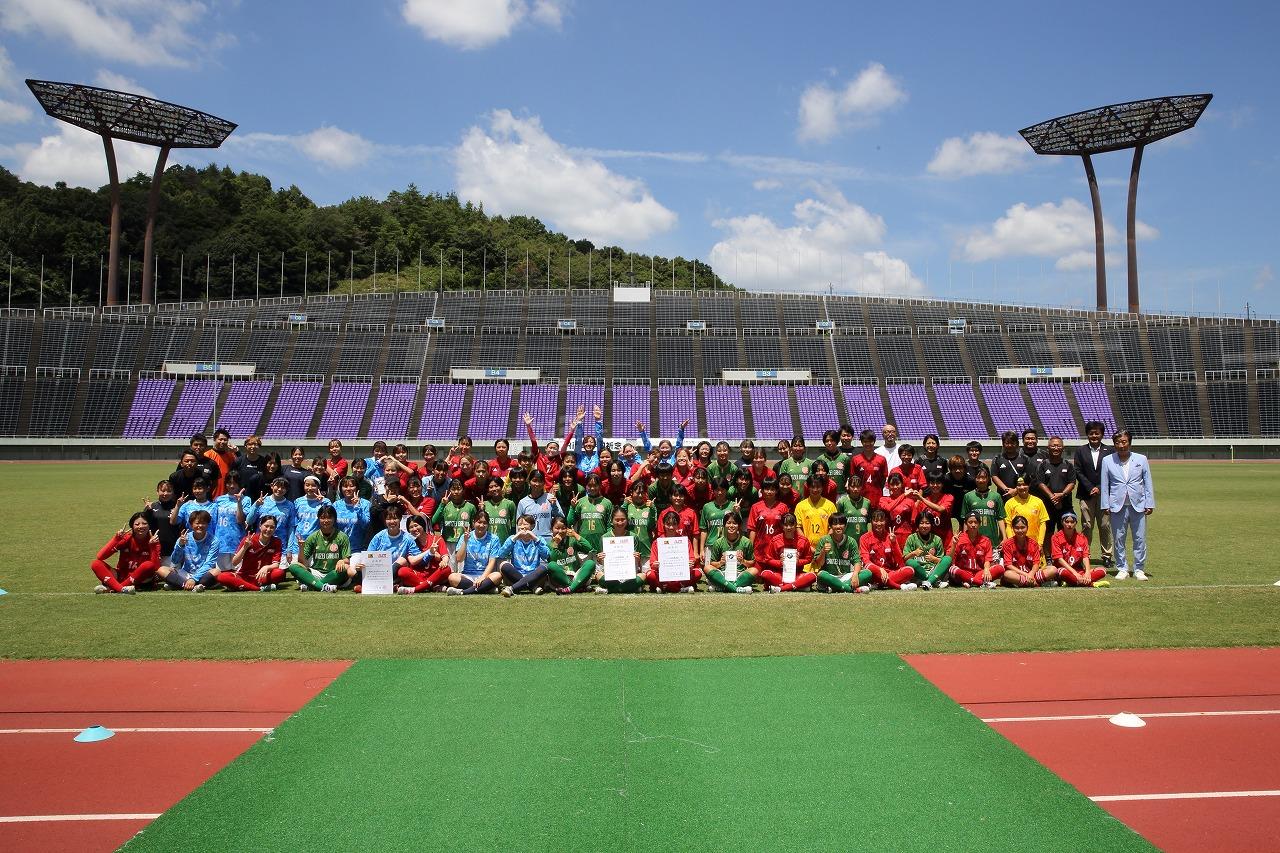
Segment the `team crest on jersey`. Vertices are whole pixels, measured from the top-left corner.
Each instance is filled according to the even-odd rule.
[[[994,509],[995,504],[993,500],[988,500],[986,503],[987,508],[992,509]]]
[[[498,514],[500,518],[506,518],[507,516],[507,510],[505,509],[501,509]]]
[[[338,551],[338,547],[336,543],[329,543],[328,549],[330,553],[335,553]]]

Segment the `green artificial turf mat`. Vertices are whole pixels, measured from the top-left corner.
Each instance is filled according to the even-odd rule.
[[[359,661],[303,710],[147,828],[127,850],[802,850],[829,849],[962,850],[1149,850],[1147,843],[955,704],[894,655],[647,661]]]

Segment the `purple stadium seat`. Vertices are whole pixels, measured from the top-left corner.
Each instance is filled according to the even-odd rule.
[[[645,423],[647,429],[651,416],[651,388],[647,385],[613,385],[613,402],[609,435],[629,441],[639,437],[635,426],[637,422]]]
[[[794,433],[794,426],[792,422],[787,387],[780,385],[751,385],[749,388],[756,438],[763,441],[775,441],[779,439],[790,439]]]
[[[171,379],[144,378],[139,380],[127,419],[123,434],[125,438],[154,438],[169,402],[176,382]]]
[[[948,438],[970,440],[990,437],[972,387],[968,384],[934,384],[934,390],[942,415]]]
[[[375,440],[383,440],[407,437],[413,406],[419,386],[411,383],[380,383],[368,433],[368,437]]]
[[[742,390],[738,385],[708,385],[704,386],[707,421],[707,436],[713,440],[740,440],[746,437]]]
[[[268,438],[307,438],[322,386],[321,382],[283,382],[264,434]]]
[[[837,429],[842,420],[839,416],[832,387],[828,385],[796,385],[795,390],[804,439],[808,442],[820,441],[823,433],[829,429]]]
[[[187,438],[194,434],[206,431],[217,397],[222,385],[222,380],[187,379],[184,383],[173,415],[166,431],[166,436]]]
[[[335,438],[340,439],[353,439],[358,436],[372,387],[371,383],[333,382],[319,426],[317,438],[324,440]]]
[[[508,424],[510,415],[513,390],[511,385],[482,383],[474,386],[473,397],[467,433],[474,441],[495,441],[500,438],[508,437]]]
[[[417,438],[429,441],[454,442],[458,437],[462,405],[464,401],[466,386],[462,384],[432,384],[427,387]]]
[[[887,385],[895,425],[898,429],[900,437],[904,440],[920,442],[925,435],[938,433],[938,428],[928,401],[926,389],[923,385]]]
[[[228,430],[231,434],[233,439],[238,441],[257,432],[273,383],[268,380],[233,381],[221,411],[218,416],[216,426]]]
[[[1030,427],[1032,422],[1019,388],[1016,384],[982,383],[980,387],[989,410],[997,433],[1008,431],[1020,432]]]
[[[549,384],[520,385],[518,402],[519,408],[518,433],[522,442],[527,440],[527,431],[524,426],[523,416],[527,413],[533,418],[533,428],[541,446],[552,440],[559,442],[562,436],[556,434],[556,407],[558,395],[558,386]]]
[[[886,421],[883,405],[878,386],[872,385],[843,385],[848,415],[848,424],[852,426],[855,433],[859,433],[864,429],[870,429],[879,434]]]
[[[696,386],[692,385],[659,386],[659,436],[673,437],[677,435],[680,423],[687,419],[690,423],[686,429],[686,435],[692,437],[701,435],[699,419],[697,413]]]
[[[1094,381],[1072,382],[1073,391],[1077,399],[1081,414],[1086,422],[1093,420],[1099,421],[1105,425],[1105,435],[1109,437],[1116,431],[1116,423],[1110,400],[1103,383]]]
[[[1080,438],[1079,430],[1065,395],[1064,387],[1058,383],[1032,382],[1027,387],[1040,420],[1048,436],[1058,436],[1065,439]]]
[[[585,406],[584,430],[588,429],[585,424],[590,424],[593,406],[600,406],[603,411],[604,389],[602,385],[567,384],[566,389],[565,422],[566,426],[572,422],[579,405]],[[590,434],[588,430],[583,434]],[[606,430],[609,425],[605,423]]]

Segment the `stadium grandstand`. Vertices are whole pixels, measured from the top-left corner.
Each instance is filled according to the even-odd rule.
[[[35,310],[10,307],[0,312],[0,436],[9,439],[175,439],[225,426],[237,441],[255,432],[270,440],[369,439],[448,442],[466,434],[481,442],[523,435],[522,413],[532,414],[539,437],[561,436],[577,405],[603,405],[606,437],[633,439],[637,420],[668,436],[687,418],[690,435],[769,441],[798,435],[817,443],[823,430],[844,421],[860,429],[894,422],[908,441],[933,432],[952,444],[1029,427],[1075,440],[1090,419],[1149,438],[1230,440],[1280,438],[1280,328],[1274,320],[1142,314],[891,298],[622,288],[436,291]]]

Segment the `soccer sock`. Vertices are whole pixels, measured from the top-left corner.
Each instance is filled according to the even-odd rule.
[[[532,588],[538,584],[546,575],[547,571],[546,567],[539,567],[521,578],[510,586],[512,593],[518,593]]]
[[[164,579],[165,583],[172,588],[180,590],[184,585],[184,581],[177,570],[170,571]]]
[[[592,576],[596,568],[594,561],[584,559],[568,586],[571,592],[575,592],[583,586]]]
[[[772,570],[761,570],[759,577],[764,583],[770,586],[782,586],[783,583],[781,574]]]
[[[257,591],[259,588],[257,584],[249,581],[235,573],[230,571],[225,571],[218,575],[217,581],[228,589],[239,590]]]
[[[102,561],[94,559],[91,564],[91,569],[95,575],[103,585],[115,592],[121,592],[122,586],[117,580],[109,565]]]
[[[573,580],[564,569],[562,565],[557,562],[548,563],[548,574],[551,578],[554,585],[562,588],[571,586]]]
[[[645,584],[644,579],[638,577],[623,581],[606,581],[601,584],[612,593],[635,593],[640,591]]]
[[[900,589],[903,584],[911,581],[915,574],[915,570],[908,567],[904,567],[887,573],[887,584],[894,589]]]
[[[1106,577],[1106,569],[1101,568],[1090,569],[1089,578],[1089,583],[1100,581]]]
[[[816,581],[817,577],[815,573],[809,572],[798,574],[794,583],[790,585],[793,590],[803,590],[813,585]]]
[[[974,581],[974,573],[968,570],[953,566],[949,571],[949,576],[960,583],[972,584]]]
[[[718,570],[708,570],[707,577],[710,584],[716,588],[725,591],[730,591],[736,587],[736,582],[732,584],[725,578],[722,571]]]
[[[396,579],[401,582],[400,585],[407,586],[416,586],[422,579],[417,572],[406,565],[397,569],[395,573]]]
[[[918,558],[914,558],[905,561],[907,566],[913,569],[915,580],[923,580],[927,578],[927,569],[922,559]]]
[[[952,562],[950,556],[944,556],[933,568],[928,574],[926,578],[931,584],[936,582],[946,574]]]
[[[833,574],[825,570],[821,570],[817,575],[817,582],[821,585],[838,591],[847,592],[852,592],[852,587],[850,582],[842,580],[839,576]]]
[[[287,567],[288,573],[294,577],[300,585],[304,585],[313,590],[321,590],[322,584],[309,569],[299,564],[295,563]]]
[[[868,569],[863,568],[857,572],[857,580],[859,586],[869,584],[875,575]]]
[[[451,569],[446,561],[429,574],[426,581],[427,587],[438,586],[446,584],[451,573]]]
[[[122,585],[130,585],[137,586],[146,583],[152,579],[158,567],[158,563],[151,561],[147,561],[135,568],[129,575],[126,580]]]
[[[658,581],[658,574],[657,570],[652,568],[644,574],[644,579],[651,588],[656,590],[659,586]]]

